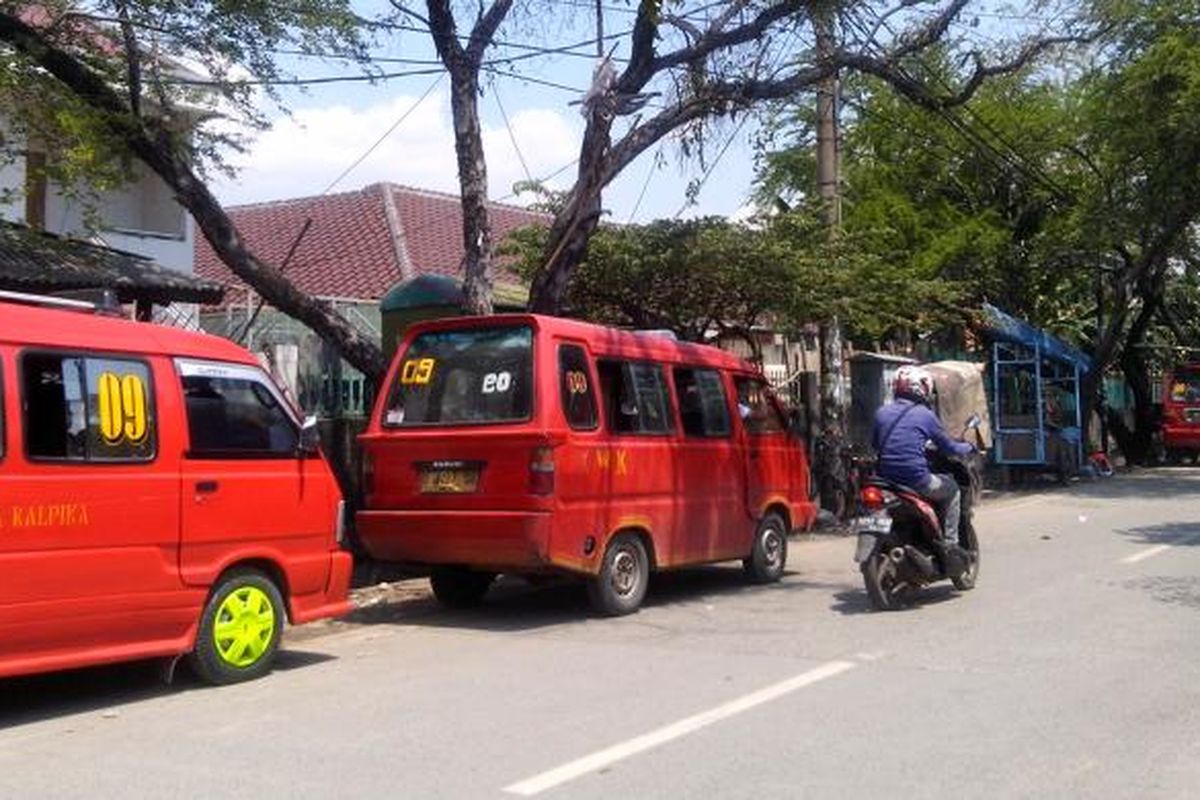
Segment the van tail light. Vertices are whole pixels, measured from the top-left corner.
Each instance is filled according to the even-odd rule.
[[[861,490],[860,499],[862,506],[866,509],[872,511],[877,511],[886,507],[897,499],[890,492],[886,492],[879,487],[875,486],[866,486]]]
[[[530,470],[530,490],[533,495],[549,495],[554,492],[555,484],[555,465],[553,448],[548,446],[541,446],[533,449],[531,453]]]
[[[339,500],[336,505],[334,526],[335,536],[335,541],[338,545],[342,545],[345,541],[347,521],[346,516],[346,504],[345,500]]]

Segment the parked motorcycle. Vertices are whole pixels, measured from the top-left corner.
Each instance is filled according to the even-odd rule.
[[[855,558],[860,566],[871,605],[877,610],[895,610],[911,603],[920,587],[949,579],[957,589],[964,591],[974,588],[979,571],[980,555],[978,539],[973,522],[973,505],[981,490],[981,453],[970,456],[948,457],[936,452],[930,455],[932,472],[952,475],[960,487],[961,506],[959,537],[960,552],[948,554],[942,540],[942,522],[934,504],[914,489],[878,478],[871,478],[860,493],[861,515],[852,521],[852,529],[859,534]],[[971,416],[963,435],[979,426],[979,416]]]

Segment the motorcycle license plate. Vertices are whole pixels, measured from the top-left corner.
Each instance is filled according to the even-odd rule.
[[[862,516],[852,519],[850,525],[851,531],[855,533],[862,533],[885,534],[891,531],[892,518],[886,514],[876,514],[874,515]]]

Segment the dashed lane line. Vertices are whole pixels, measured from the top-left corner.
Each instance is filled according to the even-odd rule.
[[[1144,560],[1167,551],[1174,547],[1192,544],[1200,541],[1200,534],[1196,534],[1180,538],[1172,542],[1156,545],[1145,549],[1121,559],[1121,563],[1128,564],[1137,563]]]
[[[818,682],[835,676],[853,668],[855,663],[847,661],[832,661],[813,669],[718,706],[617,744],[505,787],[503,792],[523,796],[533,796],[653,748],[682,737]]]

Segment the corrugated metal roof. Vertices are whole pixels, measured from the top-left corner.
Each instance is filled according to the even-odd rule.
[[[21,292],[46,293],[67,290],[102,288],[113,290],[121,302],[146,301],[163,305],[175,302],[219,303],[225,289],[219,284],[164,267],[143,256],[33,230],[25,226],[0,221],[0,288]]]

